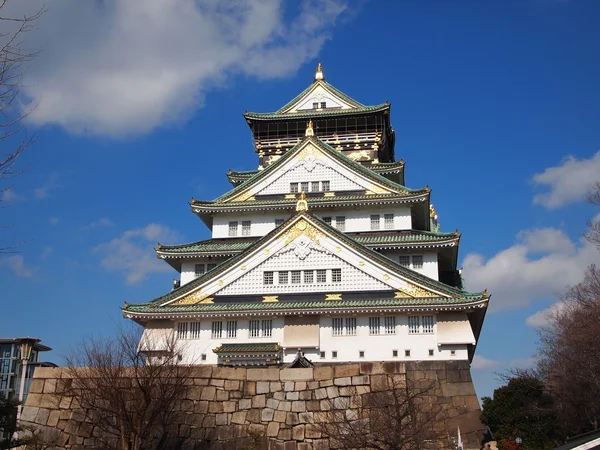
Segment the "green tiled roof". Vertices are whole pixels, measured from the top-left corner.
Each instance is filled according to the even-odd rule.
[[[237,343],[235,344],[222,344],[218,347],[214,349],[214,353],[244,353],[246,352],[251,353],[280,352],[280,347],[278,343]]]
[[[209,252],[233,252],[242,251],[257,240],[257,238],[230,238],[228,239],[211,239],[184,244],[171,246],[162,246],[157,249],[158,252],[171,253]]]
[[[317,119],[323,117],[356,115],[375,112],[384,111],[390,108],[390,104],[379,104],[381,105],[365,106],[349,109],[338,109],[330,108],[310,110],[306,110],[290,113],[282,113],[278,112],[268,113],[264,113],[246,112],[244,115],[247,120],[263,120],[298,119]]]
[[[128,305],[125,311],[133,313],[210,313],[241,312],[316,309],[323,310],[332,310],[352,308],[366,308],[440,306],[457,305],[475,303],[486,298],[480,294],[473,294],[462,298],[447,298],[443,297],[429,298],[400,298],[349,300],[330,300],[263,302],[199,304],[191,305],[169,305],[161,307],[154,304],[148,304]]]

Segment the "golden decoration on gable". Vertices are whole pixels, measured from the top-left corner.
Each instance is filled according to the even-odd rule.
[[[220,286],[224,285],[223,284],[223,280],[218,280],[217,284]]]
[[[405,298],[409,297],[416,298],[430,298],[439,297],[439,294],[434,293],[425,289],[415,285],[410,284],[405,288],[398,288],[398,292],[395,293],[395,298]]]
[[[282,235],[280,239],[284,239],[284,246],[287,246],[299,236],[303,234],[313,241],[319,244],[319,237],[322,236],[322,233],[310,223],[303,219],[300,219],[294,226],[290,228]]]
[[[326,294],[325,299],[327,301],[343,300],[342,299],[342,295],[341,293],[339,294]]]
[[[263,296],[263,301],[264,303],[275,302],[279,302],[278,297],[279,296]]]
[[[199,290],[182,298],[171,304],[175,306],[184,305],[192,305],[202,303],[213,303],[211,298],[209,298],[209,294],[202,294]]]

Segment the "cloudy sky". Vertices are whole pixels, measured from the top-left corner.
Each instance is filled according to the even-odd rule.
[[[27,71],[19,107],[30,112],[27,129],[38,134],[37,142],[21,157],[20,166],[29,170],[10,181],[13,187],[2,194],[0,246],[21,242],[18,252],[0,257],[3,315],[1,336],[36,335],[55,350],[50,358],[58,362],[72,344],[88,334],[110,334],[119,321],[122,302],[144,302],[166,292],[177,273],[157,260],[152,249],[158,241],[167,244],[209,238],[209,230],[189,211],[189,198],[213,199],[230,188],[225,176],[228,169],[251,170],[257,165],[243,111],[274,111],[311,83],[317,61],[322,61],[327,80],[364,104],[391,103],[397,139],[396,156],[407,160],[407,185],[416,189],[428,184],[444,231],[461,230],[461,264],[470,291],[486,289],[493,295],[473,366],[478,395],[490,395],[497,384],[493,372],[530,364],[536,350],[536,331],[565,288],[578,282],[588,264],[600,261],[600,253],[581,238],[588,221],[600,213],[585,202],[587,191],[600,175],[600,30],[597,25],[600,4],[593,0],[406,1],[402,2],[325,0],[289,1],[266,0],[28,1],[11,0],[2,14],[20,16],[33,13],[45,3],[47,10],[23,44],[41,53]]]

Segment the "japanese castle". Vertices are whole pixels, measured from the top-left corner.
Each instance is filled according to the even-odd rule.
[[[181,350],[182,363],[251,366],[402,360],[472,360],[489,300],[488,293],[466,293],[457,263],[460,233],[441,231],[428,187],[412,189],[405,186],[404,161],[395,159],[395,134],[390,122],[391,104],[363,105],[326,82],[320,63],[311,85],[274,113],[245,113],[258,159],[258,170],[227,173],[232,189],[213,201],[191,200],[191,209],[213,233],[211,239],[180,245],[158,245],[157,255],[181,274],[172,291],[144,304],[124,304],[123,314],[144,327],[143,344],[148,352],[164,352],[164,337],[172,337]]]

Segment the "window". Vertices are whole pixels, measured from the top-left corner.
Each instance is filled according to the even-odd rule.
[[[318,192],[319,190],[319,182],[317,181],[313,181],[311,184],[311,192]]]
[[[394,316],[388,316],[387,318],[386,316],[384,320],[385,324],[385,334],[396,334],[396,317]]]
[[[177,323],[177,338],[180,339],[187,339],[188,331],[188,322],[180,322],[182,323]]]
[[[282,225],[285,221],[285,219],[275,219],[275,227],[278,227]]]
[[[335,283],[339,283],[343,280],[340,279],[342,278],[341,269],[332,269],[332,282]]]
[[[337,351],[332,351],[332,359],[337,359],[338,353]]]
[[[322,218],[323,220],[326,224],[331,226],[332,224],[332,217],[324,217]]]
[[[200,339],[200,328],[201,322],[181,322],[177,324],[177,339]]]
[[[290,192],[293,193],[298,193],[298,183],[290,183]]]
[[[385,214],[384,217],[384,228],[388,230],[393,229],[394,229],[394,214]]]
[[[272,320],[268,319],[270,320],[262,320],[261,325],[262,337],[271,337],[272,335]]]
[[[195,264],[195,276],[198,277],[204,274],[205,272],[205,265],[203,264]]]
[[[451,350],[450,352],[451,356],[456,356],[456,352],[455,350]]]
[[[321,102],[320,105],[320,107],[324,109],[325,107],[326,109],[326,102]]]
[[[434,351],[433,349],[429,349],[429,354],[430,358],[432,356],[434,356]]]
[[[291,283],[294,284],[300,284],[301,282],[301,271],[297,270],[299,271],[292,271],[291,274]]]
[[[380,215],[371,215],[370,218],[370,224],[371,230],[379,230],[380,228]]]
[[[217,264],[215,263],[209,263],[211,264],[207,264],[206,267],[207,272],[215,268]]]
[[[332,324],[333,336],[341,336],[344,334],[343,331],[343,318],[333,318],[332,320]]]
[[[346,318],[345,323],[346,321],[346,335],[356,335],[357,328],[356,324],[356,320],[355,316],[350,318]]]
[[[237,321],[227,321],[226,326],[226,334],[227,338],[236,338],[237,336]]]
[[[409,334],[417,334],[421,333],[426,334],[433,334],[434,320],[433,316],[429,315],[430,316],[409,316]]]
[[[319,283],[326,283],[326,270],[324,270],[320,269],[322,270],[317,270],[316,278],[316,282]]]
[[[312,284],[314,279],[314,271],[310,270],[305,270],[304,273],[304,283],[308,284]]]
[[[322,181],[322,191],[326,192],[330,190],[330,181]]]
[[[406,268],[410,268],[410,256],[408,255],[400,255],[399,258],[399,264],[404,267]]]
[[[422,319],[422,332],[426,334],[433,334],[433,329],[434,323],[433,316],[423,316]]]
[[[202,361],[206,361],[207,357],[207,355],[203,353],[202,355],[201,353],[201,359]]]
[[[348,318],[332,318],[332,336],[351,336],[356,335],[356,317],[350,317]]]
[[[319,103],[317,102],[313,102],[312,107],[314,109],[318,109],[319,107]]]
[[[394,357],[398,357],[398,350],[392,350],[392,356]]]
[[[410,357],[411,355],[411,350],[405,350],[405,357]]]
[[[260,335],[260,324],[259,320],[250,320],[249,323],[249,329],[250,337],[259,337]]]
[[[237,236],[238,234],[238,222],[236,221],[232,221],[230,222],[229,223],[229,236]]]
[[[365,356],[365,352],[363,351],[359,351],[359,358],[364,358]]]
[[[412,258],[412,268],[415,269],[422,269],[423,267],[423,256],[421,255],[413,255]]]
[[[340,231],[345,231],[345,216],[336,216],[335,221],[335,227]]]
[[[372,335],[376,335],[380,334],[380,318],[378,317],[370,317],[369,320],[369,334]]]
[[[300,185],[301,186],[300,190],[306,193],[307,192],[309,191],[309,182],[301,182]]]
[[[325,358],[325,353],[324,351],[320,351],[320,358],[323,359]]]
[[[281,271],[279,272],[278,273],[278,283],[281,284],[288,284],[288,272],[286,271]]]
[[[409,329],[409,334],[417,334],[419,333],[420,325],[420,317],[418,316],[410,316],[408,317]]]
[[[218,321],[219,322],[212,322],[211,337],[213,339],[220,339],[222,338],[222,334],[223,328],[222,322]]]
[[[263,274],[263,283],[266,285],[270,285],[274,284],[274,272],[272,271],[265,271]]]
[[[189,333],[188,335],[189,339],[199,339],[200,337],[200,327],[201,323],[199,322],[189,322]]]
[[[251,221],[242,221],[242,236],[249,236],[251,233]]]

